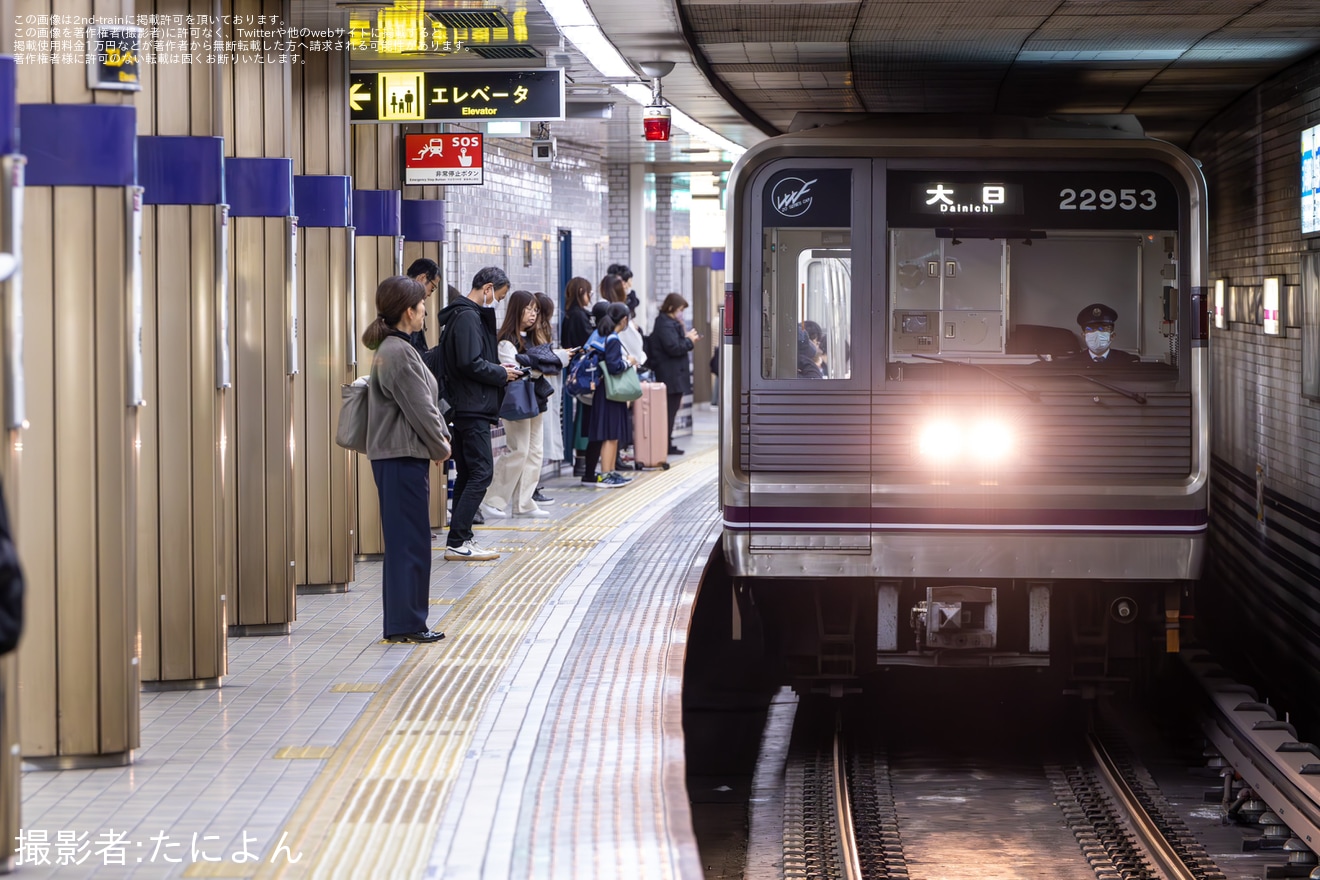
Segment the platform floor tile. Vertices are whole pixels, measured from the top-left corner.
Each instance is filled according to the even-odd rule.
[[[558,761],[586,762],[591,757],[551,751],[537,759],[525,746],[538,740],[533,720],[549,718],[556,725],[573,716],[563,678],[565,665],[582,662],[577,634],[591,630],[591,605],[640,538],[679,506],[690,485],[710,509],[714,474],[714,419],[707,410],[680,469],[645,473],[627,490],[602,493],[566,476],[549,482],[551,520],[508,519],[480,529],[479,539],[506,552],[497,564],[444,562],[444,533],[435,534],[431,623],[451,636],[437,646],[388,645],[380,641],[380,562],[361,562],[349,593],[300,596],[292,635],[230,639],[229,672],[220,689],[142,694],[142,744],[131,767],[63,771],[27,770],[23,778],[22,828],[48,836],[46,863],[22,865],[23,877],[418,877],[436,857],[442,819],[493,796],[502,822],[512,814],[502,794],[477,795],[489,781],[475,771],[502,741],[523,769],[514,791],[536,785],[531,768]],[[560,844],[548,858],[580,862],[596,831],[574,842],[567,814],[550,822],[524,809],[513,824],[490,827],[479,844],[497,853],[494,865],[540,877],[529,858],[516,861],[507,848],[546,845],[546,827]],[[655,754],[656,743],[628,743],[610,751],[610,760],[632,762]],[[513,697],[538,702],[536,719],[491,710]],[[636,819],[611,806],[618,828],[608,833],[632,846]],[[659,866],[666,860],[651,837],[647,859]],[[656,671],[649,660],[629,669],[628,678]],[[681,790],[681,730],[676,730],[677,754]],[[590,678],[610,678],[598,663]],[[635,700],[636,683],[618,693]],[[76,843],[60,851],[55,844],[71,837]],[[689,541],[676,531],[667,540]]]

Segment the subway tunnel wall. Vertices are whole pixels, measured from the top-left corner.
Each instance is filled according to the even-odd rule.
[[[1320,240],[1300,237],[1300,132],[1320,122],[1320,60],[1319,56],[1294,67],[1247,94],[1195,136],[1188,152],[1202,162],[1209,192],[1210,240],[1210,281],[1227,280],[1226,327],[1210,331],[1213,399],[1211,553],[1198,601],[1201,629],[1219,650],[1280,690],[1275,696],[1298,714],[1309,713],[1312,724],[1320,721],[1314,695],[1320,691],[1320,443],[1320,401],[1303,393],[1303,350],[1320,347],[1320,328],[1313,313],[1310,328],[1303,331],[1303,268],[1320,257]],[[1280,275],[1284,291],[1283,336],[1265,336],[1260,315],[1264,278]],[[1255,637],[1244,643],[1244,631]]]

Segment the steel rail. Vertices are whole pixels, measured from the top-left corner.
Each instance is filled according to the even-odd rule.
[[[1210,743],[1256,794],[1285,823],[1292,833],[1314,851],[1320,852],[1320,749],[1301,739],[1290,722],[1278,720],[1276,711],[1266,703],[1259,702],[1255,690],[1230,679],[1209,655],[1188,651],[1183,654],[1184,661],[1206,691],[1209,703],[1202,729]]]
[[[848,788],[847,767],[844,750],[844,741],[841,723],[836,721],[836,728],[833,743],[833,776],[834,798],[838,836],[837,847],[844,880],[862,880],[863,876],[856,841],[851,804]]]
[[[1155,863],[1156,867],[1167,880],[1197,880],[1197,876],[1180,858],[1126,781],[1098,738],[1093,734],[1088,734],[1088,744],[1101,774],[1128,816],[1140,843]]]

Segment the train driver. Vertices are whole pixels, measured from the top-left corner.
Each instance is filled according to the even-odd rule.
[[[1087,367],[1100,369],[1136,363],[1141,359],[1135,355],[1110,346],[1118,314],[1113,308],[1101,303],[1093,303],[1085,307],[1078,313],[1077,320],[1083,334],[1086,349],[1061,360],[1073,364],[1081,363]]]

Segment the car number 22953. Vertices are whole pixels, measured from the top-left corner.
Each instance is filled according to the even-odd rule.
[[[1157,207],[1157,199],[1155,191],[1151,189],[1103,189],[1097,190],[1088,188],[1079,190],[1064,188],[1059,191],[1059,210],[1106,211],[1117,209],[1127,211],[1141,210],[1150,211]]]

